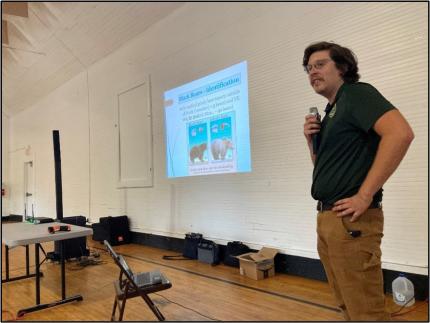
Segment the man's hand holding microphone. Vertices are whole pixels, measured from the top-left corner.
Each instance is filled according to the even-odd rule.
[[[317,134],[320,130],[320,116],[317,108],[313,107],[309,109],[309,114],[305,116],[304,130],[304,134],[307,141],[313,163],[315,163],[315,159],[317,148]]]

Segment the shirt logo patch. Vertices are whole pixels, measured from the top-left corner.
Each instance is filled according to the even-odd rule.
[[[333,108],[331,110],[328,116],[331,118],[333,118],[335,116],[336,110],[336,103]]]

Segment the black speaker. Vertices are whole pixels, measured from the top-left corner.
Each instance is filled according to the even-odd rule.
[[[125,215],[119,216],[111,217],[113,216],[103,217],[100,218],[100,223],[96,223],[92,225],[93,231],[93,240],[102,242],[103,240],[107,240],[112,245],[117,245],[126,244],[131,242],[131,234],[129,228],[129,224],[128,217]]]

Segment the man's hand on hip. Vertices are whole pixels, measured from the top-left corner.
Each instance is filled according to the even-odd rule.
[[[340,217],[346,216],[352,214],[350,222],[354,222],[358,220],[361,215],[367,210],[373,199],[366,198],[358,193],[351,197],[336,201],[332,210],[338,212],[337,216]]]

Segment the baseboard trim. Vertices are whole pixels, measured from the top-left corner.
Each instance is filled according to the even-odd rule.
[[[322,281],[327,281],[323,266],[320,260],[297,256],[282,254],[278,254],[275,258],[275,272],[284,273],[317,280]],[[184,239],[131,231],[131,236],[132,242],[138,244],[182,253],[184,243]],[[428,298],[429,292],[429,283],[428,276],[409,273],[405,273],[405,276],[413,282],[415,290],[415,298],[418,300],[424,300]],[[391,285],[392,281],[397,278],[400,272],[391,270],[383,269],[384,285],[384,289],[385,293],[392,293]],[[220,253],[220,259],[224,259],[225,249],[225,245],[219,245]]]

